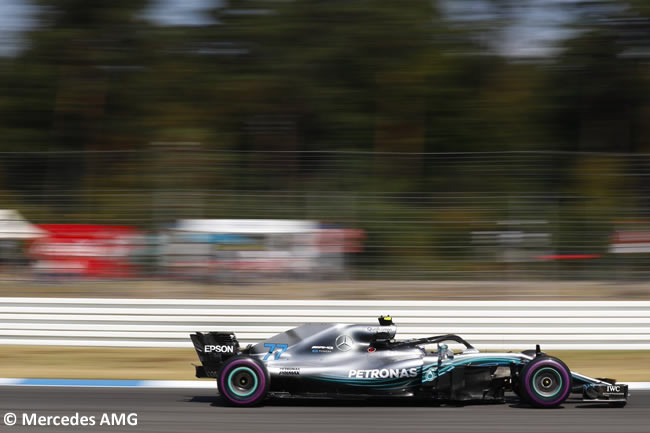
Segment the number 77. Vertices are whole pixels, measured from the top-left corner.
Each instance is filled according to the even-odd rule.
[[[273,352],[277,349],[281,349],[281,351],[275,353],[274,361],[280,359],[281,355],[287,350],[288,346],[287,344],[279,344],[265,343],[264,346],[269,348],[268,352],[263,359],[266,362]]]

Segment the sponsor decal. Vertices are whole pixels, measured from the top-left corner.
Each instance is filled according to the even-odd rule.
[[[323,346],[317,345],[311,347],[311,352],[314,353],[331,353],[333,350],[333,346]]]
[[[224,345],[205,345],[204,348],[204,352],[207,353],[215,352],[218,353],[234,353],[234,346]]]
[[[349,378],[367,379],[376,379],[399,378],[413,378],[418,376],[417,368],[403,369],[383,369],[361,370],[349,370],[348,375]]]
[[[437,369],[433,368],[435,369],[430,369],[423,373],[423,383],[425,382],[429,382],[433,381],[436,377],[436,371]]]
[[[300,374],[300,368],[280,368],[279,372],[279,376],[299,376]]]
[[[348,335],[343,334],[345,335],[339,335],[336,339],[335,344],[337,349],[341,351],[346,352],[350,350],[354,347],[355,343],[353,339]]]
[[[383,326],[381,327],[368,327],[367,330],[369,332],[377,333],[384,332],[390,332],[394,329],[390,326]]]
[[[609,385],[608,384],[606,393],[621,393],[621,386],[617,385]]]

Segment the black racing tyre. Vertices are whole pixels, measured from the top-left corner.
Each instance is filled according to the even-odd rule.
[[[521,399],[536,407],[540,407],[549,408],[558,406],[564,402],[568,397],[572,388],[570,369],[560,360],[556,358],[548,356],[539,356],[534,359],[524,366],[519,377],[519,392]]]
[[[521,389],[521,383],[518,379],[518,378],[513,377],[512,382],[512,390],[515,395],[522,400],[527,400],[522,396]],[[534,358],[537,356],[537,351],[533,349],[534,350],[525,350],[521,352],[523,354],[531,357]],[[541,355],[546,355],[544,354],[540,352]]]
[[[222,365],[217,378],[217,384],[219,392],[223,400],[227,403],[234,406],[252,406],[261,403],[267,395],[270,384],[270,375],[262,362],[256,359],[246,356],[237,356],[229,359]]]

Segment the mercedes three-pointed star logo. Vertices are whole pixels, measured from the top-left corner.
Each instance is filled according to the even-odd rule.
[[[353,338],[348,335],[341,335],[336,338],[335,344],[337,349],[344,352],[351,350],[355,344]]]

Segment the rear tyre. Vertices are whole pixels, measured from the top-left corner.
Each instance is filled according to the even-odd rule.
[[[523,367],[520,375],[519,392],[522,399],[534,406],[546,408],[557,407],[567,399],[571,391],[571,373],[568,367],[560,360],[556,358],[548,356],[538,356]]]
[[[217,379],[217,383],[220,395],[226,403],[235,406],[252,406],[261,403],[268,393],[270,382],[270,376],[264,365],[259,360],[246,356],[237,356],[227,360],[220,369]]]

